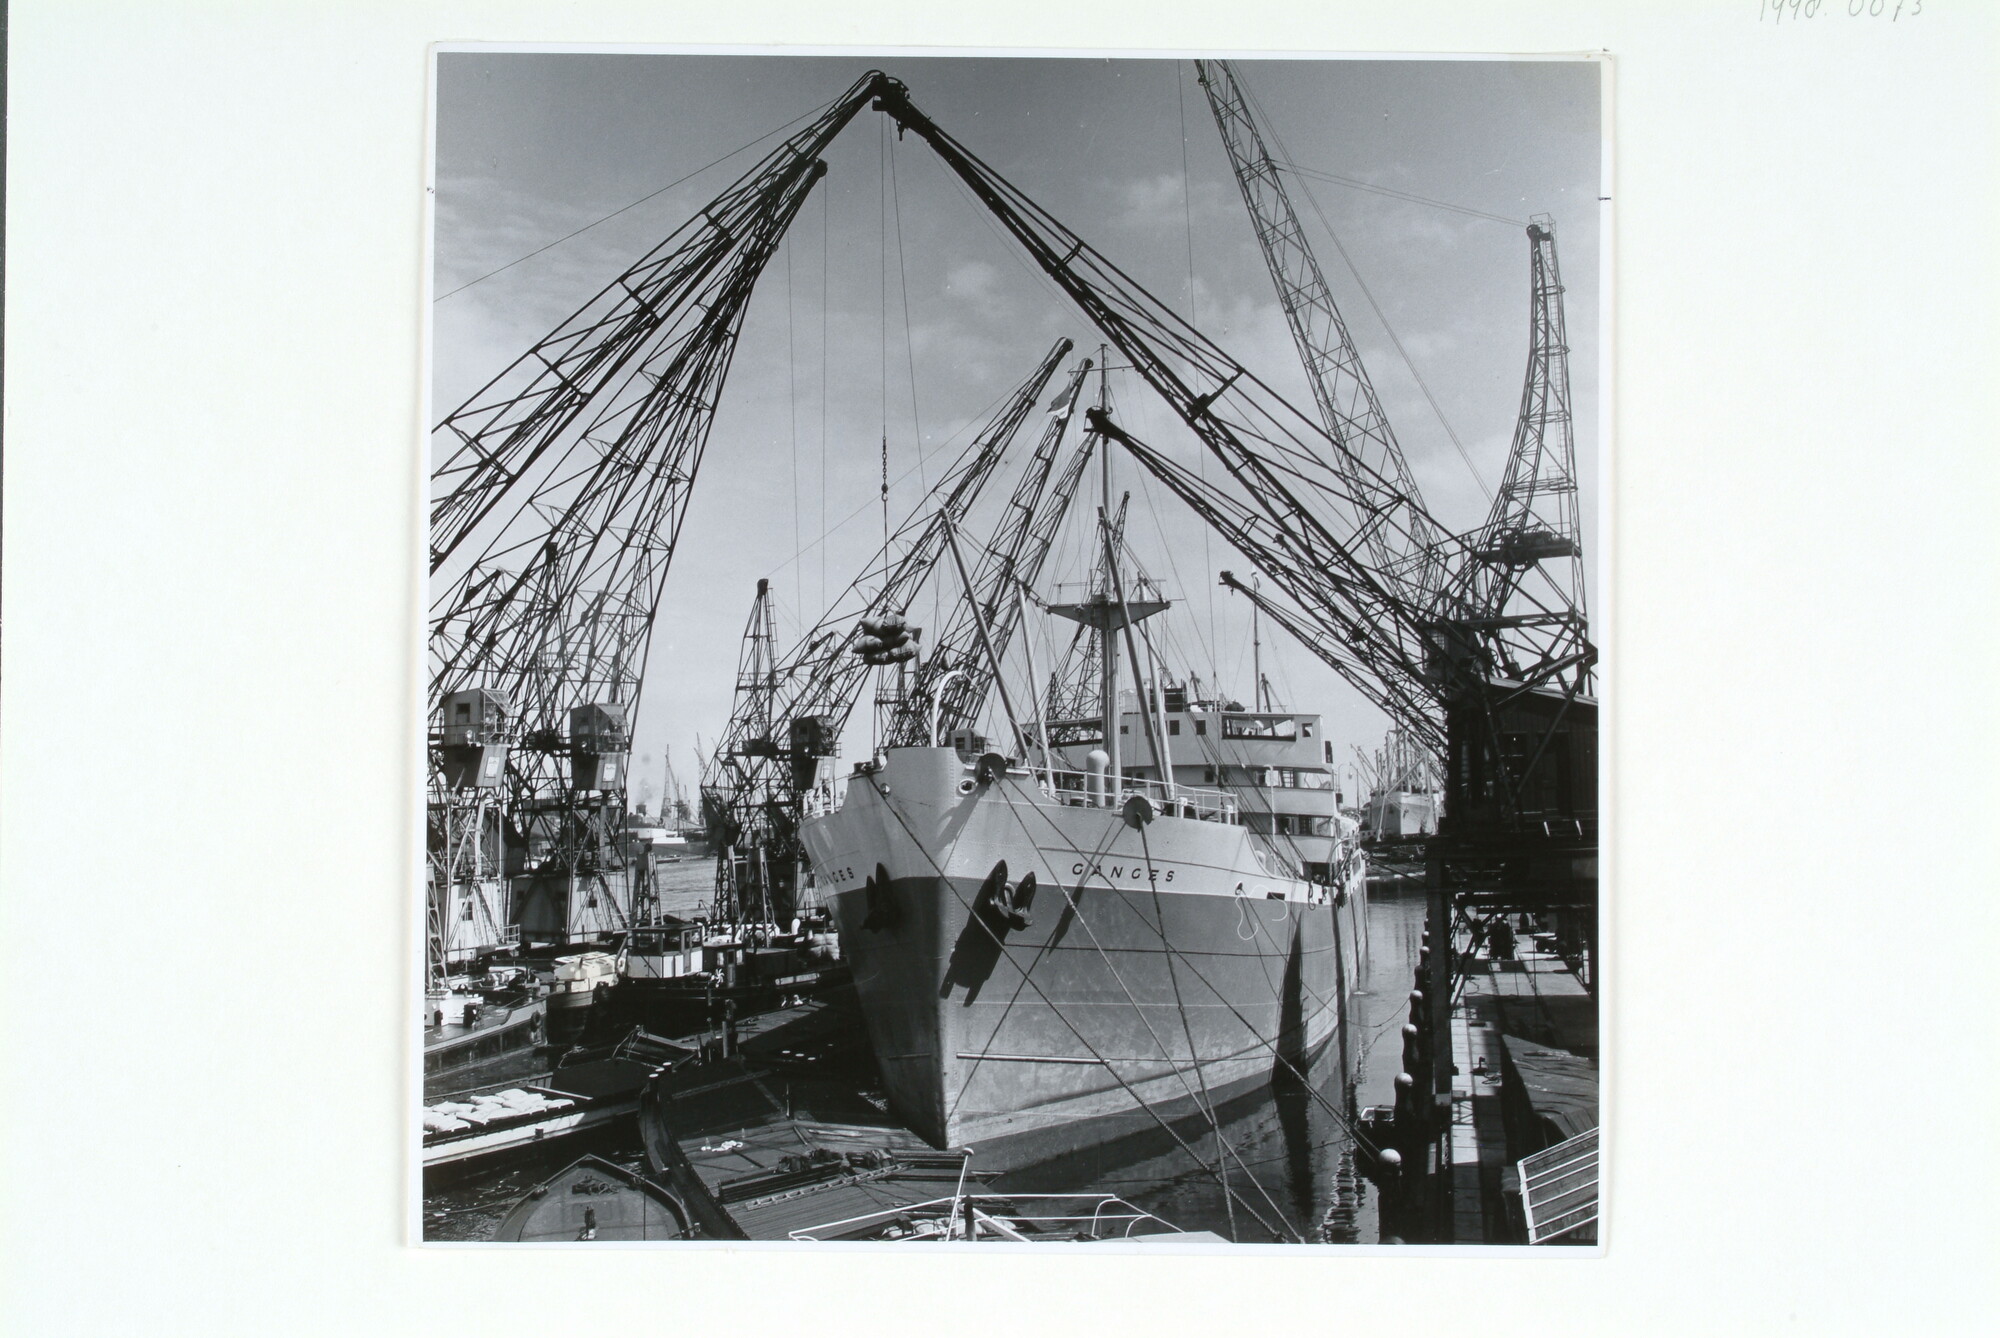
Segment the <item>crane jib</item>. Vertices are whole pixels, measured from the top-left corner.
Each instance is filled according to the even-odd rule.
[[[1142,444],[1120,438],[1141,463],[1243,552],[1292,603],[1279,622],[1386,709],[1434,738],[1437,707],[1498,676],[1589,672],[1581,616],[1565,617],[1559,590],[1502,630],[1492,601],[1522,598],[1523,554],[1576,552],[1556,528],[1512,520],[1470,542],[1453,536],[1426,511],[1397,455],[1375,449],[1390,438],[1358,364],[1334,360],[1364,412],[1318,422],[1298,410],[917,110],[903,84],[872,70],[829,107],[441,423],[437,435],[453,446],[434,475],[434,564],[441,567],[509,496],[525,495],[523,506],[433,612],[433,698],[453,683],[513,680],[546,732],[564,700],[635,696],[661,587],[751,289],[824,166],[817,155],[868,104],[926,143],[1221,462],[1234,489],[1189,478]],[[1567,379],[1554,376],[1561,333],[1550,231],[1546,284],[1537,284],[1538,337],[1523,417],[1567,429]],[[780,708],[796,716],[840,714],[853,656],[824,653]],[[976,460],[955,479],[942,507],[954,523],[993,465]],[[1500,573],[1456,583],[1444,604],[1428,593],[1438,569],[1466,572],[1482,563]],[[908,553],[940,554],[941,522],[908,537]],[[549,538],[518,571],[510,565],[536,524]],[[1039,399],[1039,387],[1010,405],[1009,437]],[[1548,496],[1546,470],[1524,480],[1516,496]],[[620,400],[608,390],[644,375],[647,392]],[[1545,429],[1540,458],[1560,458],[1562,442]],[[546,463],[555,455],[585,463],[579,471]],[[908,578],[884,568],[885,593]],[[549,655],[583,655],[581,664],[553,663]]]

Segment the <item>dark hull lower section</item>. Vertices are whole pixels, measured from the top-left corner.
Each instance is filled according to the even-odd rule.
[[[547,1044],[557,1048],[564,1048],[583,1039],[595,1018],[605,1011],[604,1005],[613,991],[609,986],[589,993],[556,994],[549,997],[545,1023]]]
[[[621,983],[605,1010],[609,1026],[624,1028],[639,1024],[658,1036],[683,1037],[718,1029],[729,1019],[740,1020],[777,1009],[793,998],[824,998],[847,987],[848,972],[843,962],[765,980],[752,980],[724,986],[709,985],[698,978],[681,978],[662,981],[628,980]]]
[[[1133,889],[1041,887],[1024,928],[1010,928],[972,910],[980,894],[976,880],[930,876],[891,880],[886,890],[845,892],[834,899],[841,935],[886,1088],[897,1115],[938,1147],[974,1147],[982,1170],[1023,1165],[1130,1130],[1153,1128],[1261,1086],[1288,1068],[1301,1068],[1338,1027],[1356,955],[1349,908],[1312,902]]]

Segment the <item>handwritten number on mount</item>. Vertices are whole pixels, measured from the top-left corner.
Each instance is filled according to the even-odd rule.
[[[1922,13],[1924,0],[1845,0],[1845,11],[1849,18],[1887,18],[1893,23],[1904,16],[1915,17]],[[1775,24],[1781,23],[1788,17],[1795,20],[1815,18],[1826,5],[1826,0],[1759,0],[1759,22],[1769,19]]]

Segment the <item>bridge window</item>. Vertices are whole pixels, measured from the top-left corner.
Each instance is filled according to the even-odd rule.
[[[1240,739],[1269,739],[1290,741],[1297,737],[1297,720],[1289,716],[1246,716],[1224,715],[1222,737]]]

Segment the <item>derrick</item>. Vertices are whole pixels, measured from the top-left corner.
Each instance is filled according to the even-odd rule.
[[[1105,707],[1102,699],[1104,674],[1101,638],[1089,627],[1080,623],[1061,659],[1051,671],[1044,711],[1050,746],[1059,747],[1101,742]],[[1110,564],[1114,555],[1122,551],[1130,498],[1127,491],[1106,524],[1107,534],[1092,572],[1089,591],[1092,598],[1110,598],[1114,583]]]
[[[440,985],[450,966],[531,935],[561,943],[617,932],[650,916],[649,869],[628,852],[626,776],[633,719],[659,599],[754,286],[826,166],[817,157],[883,81],[869,74],[444,418],[433,432],[432,576],[437,593],[430,616],[430,984]],[[470,773],[450,755],[478,748],[479,768]],[[495,924],[477,908],[497,898],[506,903]]]
[[[1500,657],[1515,678],[1525,678],[1539,661],[1579,654],[1587,649],[1587,617],[1563,293],[1553,220],[1539,216],[1527,228],[1530,256],[1530,345],[1519,413],[1503,480],[1484,525],[1472,535],[1457,583],[1464,606],[1510,643]],[[1540,633],[1534,642],[1516,644],[1510,610]]]
[[[1094,437],[1087,435],[1050,483],[1084,380],[1094,364],[1085,358],[1050,407],[1038,446],[1022,473],[991,539],[981,547],[968,597],[957,604],[895,706],[886,733],[887,747],[932,743],[929,710],[935,710],[939,735],[946,737],[975,726],[995,681],[995,668],[978,641],[978,623],[983,617],[995,656],[1004,656],[1019,625],[1021,606],[1015,592],[1034,585],[1093,453]]]
[[[1310,611],[1308,618],[1341,639],[1356,638],[1379,695],[1420,720],[1436,695],[1427,680],[1431,623],[1365,555],[1372,533],[1389,530],[1411,545],[1415,534],[1444,532],[1423,506],[1306,416],[913,107],[901,85],[893,83],[877,102],[903,129],[922,138],[1220,461],[1238,491],[1200,481],[1154,452],[1133,450],[1142,463],[1234,543],[1278,585]],[[1090,415],[1092,428],[1132,449],[1136,442],[1101,412]],[[1442,727],[1433,714],[1424,728],[1433,735]],[[1456,548],[1446,539],[1446,556],[1456,558]]]
[[[1327,433],[1345,448],[1332,461],[1357,489],[1367,486],[1353,466],[1362,460],[1409,499],[1420,498],[1415,480],[1303,228],[1244,94],[1228,61],[1196,61],[1197,81],[1205,93]],[[1430,607],[1442,586],[1441,534],[1423,514],[1415,514],[1403,528],[1371,527],[1363,531],[1368,559],[1417,607]]]
[[[1072,345],[1060,339],[961,453],[937,486],[892,534],[876,559],[857,575],[817,623],[774,666],[769,700],[751,705],[743,695],[702,777],[702,808],[713,838],[732,835],[741,854],[718,862],[718,903],[742,911],[752,904],[768,907],[776,920],[791,918],[804,883],[803,851],[795,838],[804,799],[819,781],[821,760],[834,757],[871,665],[862,657],[863,623],[906,614],[927,577],[943,558],[947,529],[962,523]],[[745,872],[764,879],[746,896]]]

